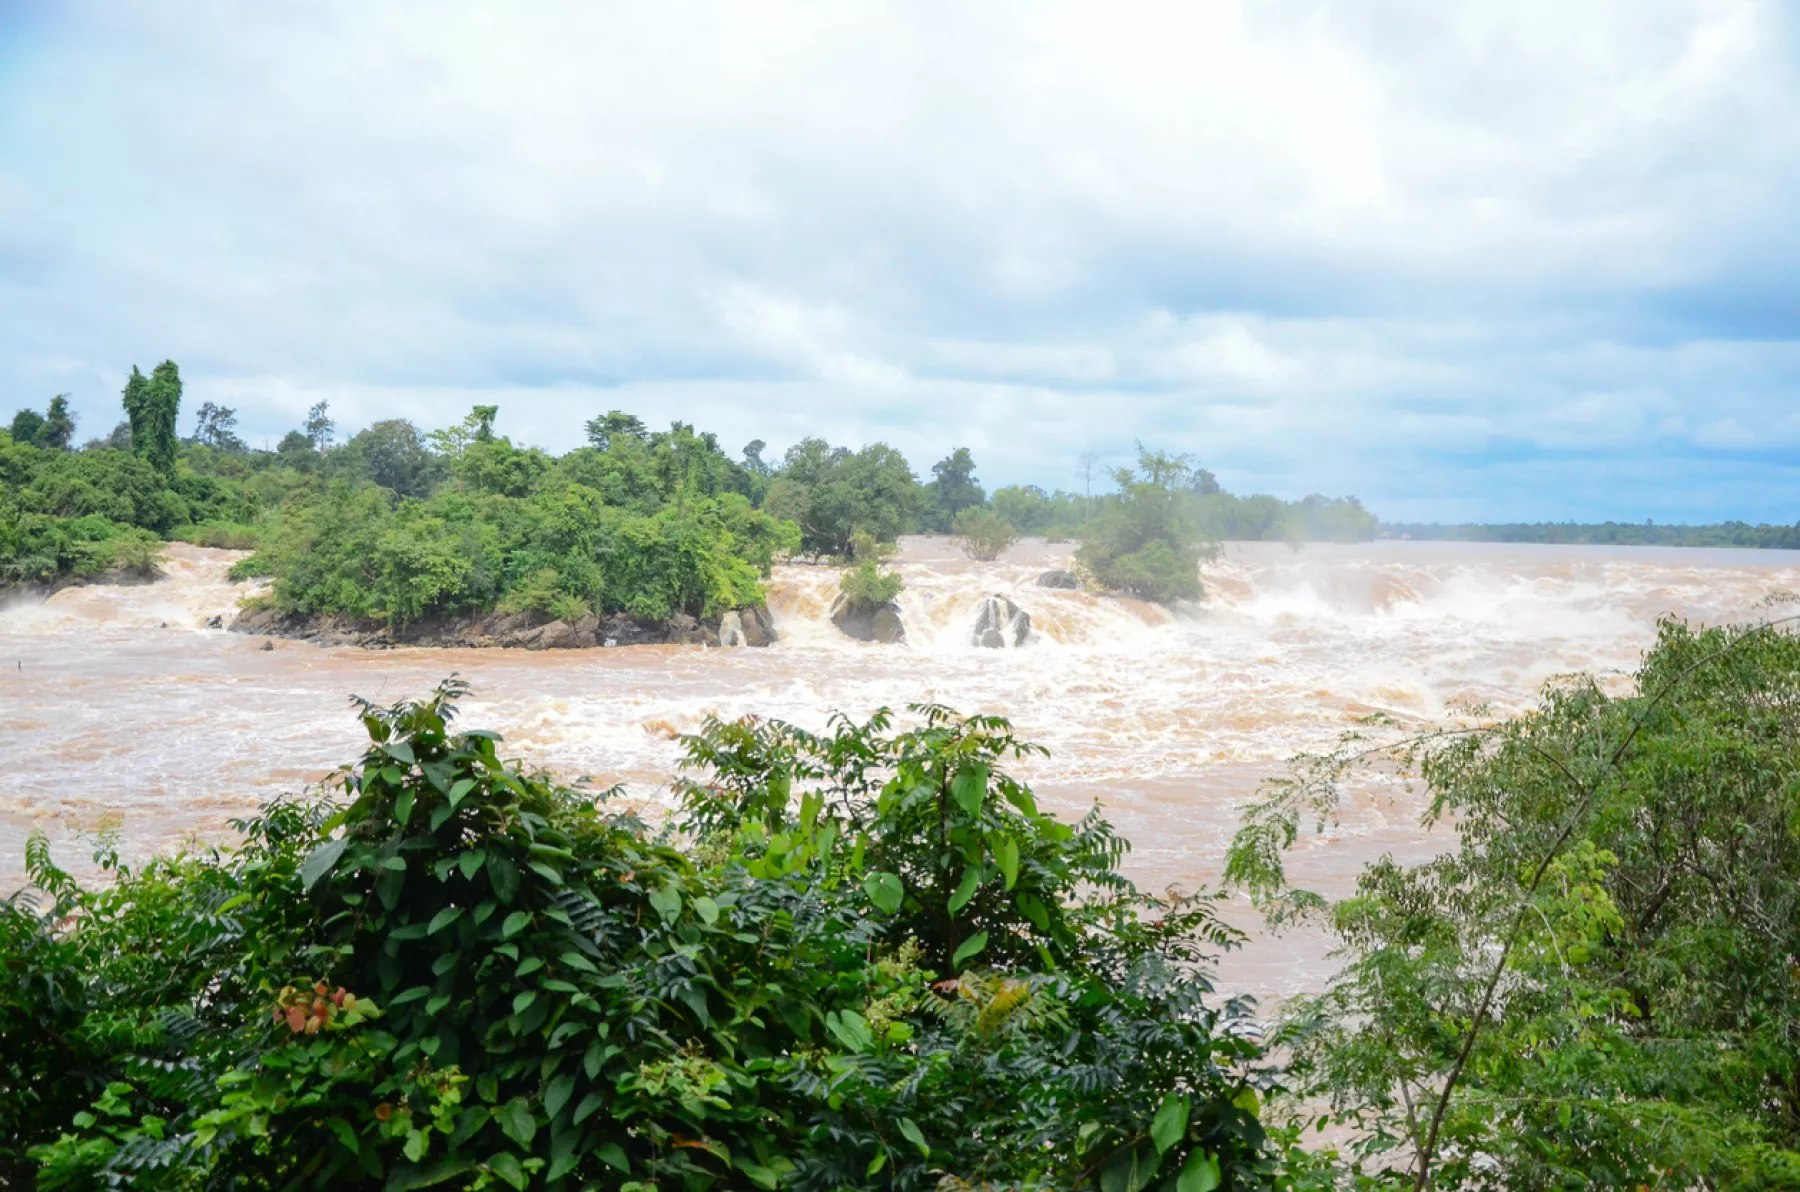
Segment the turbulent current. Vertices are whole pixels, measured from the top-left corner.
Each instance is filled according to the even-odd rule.
[[[915,539],[903,550],[905,646],[866,644],[843,637],[827,617],[838,573],[824,567],[784,566],[770,584],[770,606],[781,640],[769,649],[644,648],[576,651],[359,650],[253,638],[203,627],[215,615],[229,620],[246,589],[225,579],[234,554],[174,545],[156,584],[80,588],[0,606],[0,895],[21,881],[25,837],[41,828],[74,860],[81,834],[114,831],[128,856],[230,834],[225,821],[358,755],[362,733],[346,702],[352,693],[386,702],[423,693],[453,671],[474,683],[463,723],[503,731],[510,751],[567,777],[624,783],[634,797],[656,805],[679,755],[678,736],[715,717],[757,713],[820,729],[830,714],[927,701],[1005,716],[1052,753],[1021,767],[1048,807],[1073,816],[1097,799],[1136,846],[1128,868],[1144,886],[1214,882],[1240,806],[1298,750],[1321,748],[1376,710],[1414,728],[1452,722],[1471,704],[1501,715],[1529,706],[1544,681],[1582,670],[1621,684],[1666,613],[1711,623],[1765,617],[1770,598],[1800,590],[1800,553],[1384,542],[1347,547],[1234,544],[1206,571],[1206,602],[1185,612],[1036,585],[1040,573],[1067,564],[1067,548],[1028,541],[993,565],[966,561],[947,540]],[[1420,796],[1395,784],[1357,790],[1339,827],[1306,843],[1294,873],[1317,889],[1343,892],[1361,863],[1385,852],[1421,858],[1443,845],[1418,828]],[[1314,939],[1262,940],[1225,966],[1230,984],[1277,995],[1317,981],[1323,962]],[[989,595],[1007,596],[1032,619],[1032,636],[1019,648],[977,649],[971,632]]]

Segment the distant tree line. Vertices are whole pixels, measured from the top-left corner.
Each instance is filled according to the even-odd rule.
[[[1383,536],[1430,540],[1585,545],[1632,545],[1698,547],[1738,547],[1776,549],[1800,549],[1800,521],[1793,525],[1751,524],[1736,520],[1710,524],[1671,524],[1615,522],[1592,523],[1558,522],[1486,524],[1383,523]]]

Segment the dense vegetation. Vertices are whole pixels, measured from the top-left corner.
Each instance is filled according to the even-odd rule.
[[[360,707],[370,746],[327,795],[277,802],[243,825],[241,846],[128,868],[103,852],[108,881],[82,887],[33,840],[28,865],[38,892],[0,904],[0,1182],[49,1188],[521,1187],[637,1189],[1061,1187],[1198,1191],[1273,1187],[1275,1158],[1258,1118],[1271,1084],[1238,1002],[1215,1003],[1203,971],[1206,956],[1232,941],[1206,900],[1141,895],[1117,871],[1126,846],[1096,811],[1071,825],[1047,816],[1004,766],[1031,750],[1001,721],[921,706],[902,730],[885,713],[818,738],[774,722],[715,723],[689,742],[678,834],[653,832],[593,792],[567,789],[502,759],[492,734],[455,732],[453,683],[423,703]]]
[[[189,436],[178,437],[183,384],[177,365],[165,360],[147,376],[134,367],[121,395],[125,421],[74,451],[75,423],[64,395],[43,411],[20,410],[0,443],[0,586],[44,585],[153,571],[161,538],[258,551],[239,573],[270,577],[279,612],[400,628],[424,620],[502,611],[566,620],[620,612],[650,623],[685,614],[703,618],[759,601],[772,561],[787,554],[857,563],[859,590],[875,591],[876,574],[855,557],[858,537],[884,544],[915,530],[960,534],[976,558],[992,559],[1020,534],[1082,539],[1096,585],[1164,600],[1195,596],[1204,543],[1227,538],[1352,540],[1372,536],[1376,522],[1354,499],[1237,497],[1221,492],[1210,473],[1170,456],[1181,472],[1151,480],[1172,493],[1168,510],[1150,516],[1142,486],[1088,498],[1015,486],[985,494],[970,450],[956,447],[922,484],[902,454],[880,442],[854,450],[809,437],[771,464],[759,439],[734,460],[711,435],[679,422],[655,432],[633,415],[614,410],[586,422],[588,444],[559,457],[514,442],[496,430],[497,407],[479,406],[457,425],[426,432],[401,419],[380,420],[342,441],[323,401],[271,451],[253,450],[237,432],[237,411],[208,402],[196,409]]]
[[[1696,631],[1669,621],[1640,667],[1634,694],[1611,697],[1588,677],[1553,685],[1533,714],[1482,731],[1438,734],[1389,749],[1352,739],[1340,753],[1306,760],[1252,812],[1231,856],[1231,871],[1279,913],[1305,915],[1336,935],[1345,967],[1326,994],[1290,1005],[1284,1037],[1303,1114],[1326,1111],[1353,1131],[1343,1171],[1319,1156],[1314,1177],[1343,1186],[1484,1188],[1800,1188],[1800,640],[1779,626]],[[1459,846],[1421,866],[1384,859],[1365,868],[1354,895],[1333,905],[1286,887],[1280,857],[1307,821],[1328,818],[1350,770],[1396,762],[1412,768],[1431,789],[1430,820],[1455,822]]]
[[[1737,520],[1718,524],[1679,525],[1647,523],[1535,523],[1487,524],[1385,523],[1382,528],[1390,536],[1414,539],[1588,545],[1648,545],[1694,547],[1744,547],[1778,549],[1800,549],[1800,521],[1791,526],[1762,524],[1752,525]]]

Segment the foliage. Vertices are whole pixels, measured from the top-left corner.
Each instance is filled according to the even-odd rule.
[[[771,515],[800,525],[802,554],[843,558],[850,553],[855,534],[861,530],[881,542],[891,542],[914,524],[920,510],[920,486],[901,453],[884,444],[873,444],[853,453],[844,447],[833,448],[822,439],[807,438],[787,451],[782,470],[768,490],[765,506]]]
[[[166,478],[173,478],[178,450],[176,428],[182,391],[179,371],[174,362],[166,360],[155,367],[149,378],[145,378],[135,366],[123,392],[123,403],[130,424],[131,449]]]
[[[1140,450],[1138,468],[1114,470],[1114,478],[1120,490],[1119,498],[1106,504],[1082,532],[1076,562],[1096,586],[1160,602],[1200,598],[1202,591],[1199,575],[1200,563],[1217,555],[1217,544],[1205,538],[1196,518],[1192,488],[1197,474],[1186,457]]]
[[[103,850],[106,884],[82,888],[33,841],[30,874],[47,901],[0,905],[0,1177],[49,1189],[107,1187],[455,1186],[577,1188],[960,1186],[1247,1189],[1273,1186],[1258,1105],[1271,1086],[1235,1003],[1211,1007],[1203,960],[1230,939],[1205,900],[1148,898],[1116,874],[1124,844],[1095,812],[1071,826],[1044,815],[1002,764],[1029,751],[1002,721],[917,707],[918,727],[896,732],[887,713],[816,738],[779,723],[713,723],[688,743],[685,854],[600,799],[502,761],[492,734],[453,732],[454,681],[423,703],[359,707],[371,741],[360,763],[334,780],[337,795],[276,802],[241,827],[242,846],[128,869]]]
[[[844,568],[840,580],[840,592],[853,607],[870,608],[892,602],[904,588],[904,579],[897,571],[885,568],[877,561],[869,559]]]
[[[1642,545],[1758,548],[1791,550],[1800,549],[1800,521],[1793,525],[1750,524],[1740,521],[1698,525],[1608,522],[1595,524],[1565,523],[1462,524],[1388,523],[1383,528],[1390,536],[1427,540],[1482,541],[1590,545]]]
[[[997,513],[987,508],[969,507],[957,515],[952,526],[964,553],[973,560],[987,562],[995,560],[1018,541],[1018,535],[1013,526]]]
[[[309,408],[303,427],[303,434],[316,452],[323,453],[331,447],[335,438],[336,424],[329,414],[329,402],[322,399]]]
[[[22,408],[16,412],[8,430],[13,443],[36,446],[45,424],[45,418],[36,411],[29,408]]]
[[[216,450],[230,452],[242,452],[247,450],[247,444],[236,434],[237,414],[235,409],[219,406],[209,401],[202,404],[196,414],[196,425],[192,441]]]
[[[932,466],[933,480],[924,486],[921,523],[925,531],[937,533],[952,532],[955,519],[965,510],[982,506],[987,498],[974,473],[975,466],[970,451],[965,447],[958,447],[948,456]]]
[[[1385,750],[1350,742],[1340,754],[1308,760],[1252,811],[1231,852],[1230,874],[1289,912],[1309,912],[1337,936],[1346,965],[1328,993],[1293,1005],[1287,1031],[1304,1095],[1355,1129],[1351,1162],[1362,1178],[1415,1187],[1791,1187],[1800,1181],[1800,914],[1800,816],[1800,638],[1777,627],[1694,630],[1666,620],[1629,696],[1611,696],[1585,677],[1552,686],[1532,714],[1482,730],[1438,734]],[[1415,769],[1432,791],[1427,822],[1455,821],[1461,839],[1454,850],[1418,866],[1385,859],[1366,867],[1353,896],[1331,906],[1285,886],[1280,857],[1306,823],[1329,817],[1351,768],[1395,760]]]

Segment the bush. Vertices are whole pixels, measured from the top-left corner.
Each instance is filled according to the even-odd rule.
[[[1018,535],[1013,526],[992,510],[980,507],[974,507],[963,510],[955,518],[952,527],[965,554],[973,560],[986,562],[995,560],[1018,541]]]
[[[169,538],[174,541],[180,541],[203,547],[234,550],[253,551],[260,545],[261,533],[256,527],[239,523],[221,522],[205,523],[179,526],[170,531]]]
[[[451,731],[456,683],[420,703],[360,708],[370,747],[328,795],[275,803],[244,824],[241,847],[128,869],[104,855],[105,886],[81,888],[33,841],[30,873],[49,901],[0,903],[0,1177],[46,1188],[452,1186],[582,1188],[1057,1186],[1270,1187],[1258,1105],[1271,1086],[1234,1004],[1212,1008],[1201,962],[1230,939],[1205,902],[1141,896],[1115,870],[1125,845],[1095,812],[1071,826],[1045,815],[1002,765],[1028,751],[1001,721],[918,707],[919,728],[895,733],[886,713],[818,739],[777,724],[711,724],[690,743],[683,818],[694,849],[685,855],[597,797],[501,761],[495,736]]]
[[[840,591],[851,605],[865,608],[885,604],[894,600],[904,588],[904,580],[897,571],[883,569],[877,561],[869,560],[845,569],[840,580]]]

